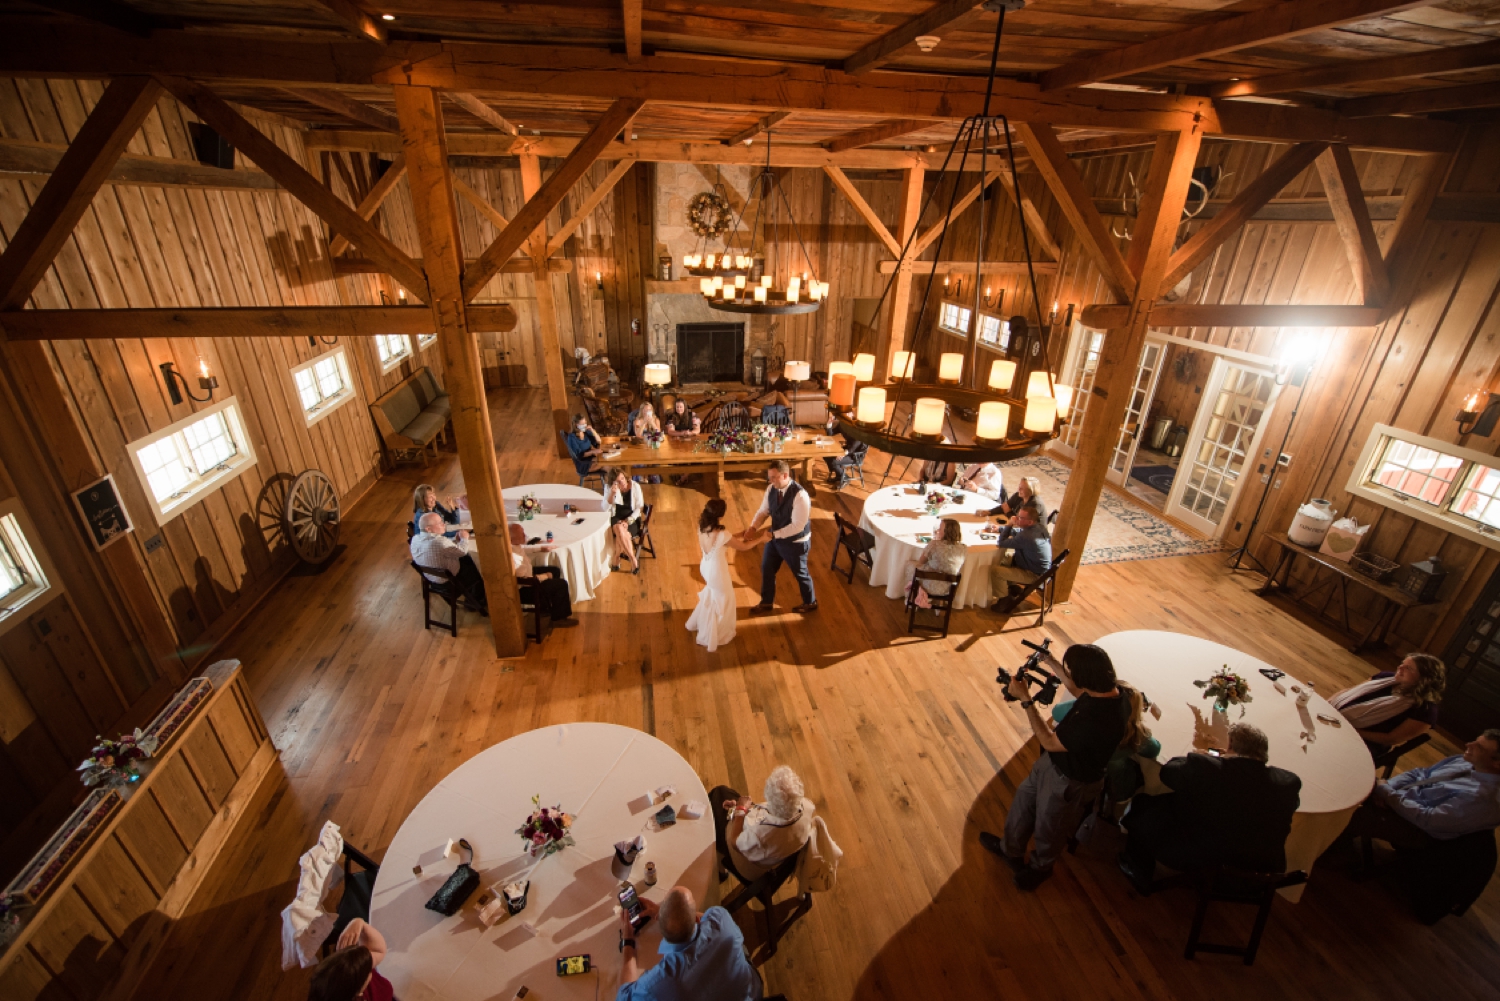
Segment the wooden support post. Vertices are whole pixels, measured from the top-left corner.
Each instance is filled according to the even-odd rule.
[[[538,351],[543,363],[554,427],[559,432],[567,430],[569,422],[568,389],[562,365],[556,303],[547,261],[549,246],[544,217],[527,242],[526,248],[533,266],[533,282],[535,293],[538,330]],[[542,186],[540,160],[532,153],[522,153],[519,158],[523,193],[528,202],[535,197]],[[561,434],[556,434],[553,443],[560,458],[569,456]]]
[[[497,655],[503,657],[523,656],[527,641],[522,622],[516,578],[511,571],[511,554],[493,433],[486,403],[478,341],[469,329],[462,282],[462,253],[454,192],[447,161],[439,93],[431,88],[395,85],[395,102],[407,164],[415,218],[429,279],[430,303],[444,362],[448,390],[452,400],[452,422],[472,518]]]
[[[906,343],[906,328],[911,302],[912,261],[903,260],[894,277],[887,305],[886,325],[888,334],[884,343],[876,343],[876,360],[877,382],[888,370],[895,351],[904,350]],[[898,243],[903,248],[910,241],[920,222],[926,168],[918,165],[904,171],[898,203]]]
[[[1150,321],[1151,307],[1161,292],[1202,137],[1196,129],[1179,133],[1167,133],[1159,138],[1147,177],[1144,196],[1127,267],[1134,265],[1129,276],[1134,293],[1124,325],[1110,330],[1106,337],[1090,404],[1059,513],[1059,521],[1053,539],[1054,550],[1071,549],[1075,556],[1058,571],[1055,583],[1058,601],[1068,599],[1122,423]],[[1070,218],[1081,213],[1073,205]],[[1091,201],[1085,208],[1093,212]]]
[[[1389,282],[1381,250],[1370,219],[1358,172],[1346,145],[1336,144],[1328,147],[1318,158],[1317,166],[1332,208],[1335,222],[1346,251],[1362,302],[1369,307],[1385,305],[1389,289]]]

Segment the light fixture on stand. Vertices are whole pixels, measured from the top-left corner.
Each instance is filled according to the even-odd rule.
[[[861,375],[858,359],[847,377],[830,366],[830,406],[844,435],[892,455],[939,462],[977,463],[1015,459],[1035,453],[1046,441],[1054,437],[1072,402],[1070,389],[1056,387],[1050,368],[1049,335],[1056,325],[1056,306],[1050,324],[1044,322],[1026,227],[1018,227],[1026,257],[1035,328],[1028,338],[1025,317],[1012,318],[1012,328],[1021,335],[1024,349],[993,363],[988,372],[980,372],[977,354],[943,353],[939,359],[936,384],[918,383],[913,378],[923,339],[931,335],[931,324],[924,323],[931,295],[964,301],[964,279],[944,274],[940,288],[937,276],[943,241],[951,231],[960,186],[954,183],[914,327],[917,341],[907,350],[893,351],[888,386],[863,386],[852,400],[853,381]],[[1024,0],[988,0],[982,7],[998,14],[983,112],[964,120],[941,168],[945,174],[958,153],[956,178],[973,169],[968,158],[977,158],[980,178],[989,177],[991,148],[1002,143],[1018,217],[1023,212],[1008,118],[989,114],[1006,11],[1022,8]],[[981,308],[998,309],[1005,292],[984,285],[985,213],[978,220],[977,257],[970,293],[971,317],[976,319]],[[941,433],[947,415],[956,410],[975,412],[978,418],[973,439],[966,443]],[[914,229],[880,298],[883,303],[912,248],[916,234]],[[935,196],[935,190],[924,198],[923,213]],[[977,348],[977,327],[969,350]]]
[[[811,374],[811,368],[810,363],[803,361],[785,361],[783,368],[783,375],[791,384],[793,396],[792,423],[795,427],[798,407],[798,387],[801,382],[810,378]]]
[[[653,409],[659,410],[661,387],[669,385],[672,380],[672,373],[670,365],[663,363],[649,363],[644,366],[643,373],[643,383],[651,388],[653,400]]]

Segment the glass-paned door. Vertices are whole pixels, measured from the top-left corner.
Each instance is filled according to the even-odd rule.
[[[1260,438],[1277,391],[1273,372],[1220,356],[1215,363],[1166,506],[1166,513],[1214,538],[1222,532],[1227,515],[1258,450]]]
[[[1105,332],[1081,328],[1082,337],[1079,352],[1063,381],[1074,388],[1068,422],[1064,427],[1057,443],[1067,455],[1075,455],[1090,404],[1100,355],[1104,344]]]
[[[1148,410],[1155,392],[1160,371],[1166,352],[1166,344],[1148,340],[1145,344],[1140,363],[1107,475],[1109,481],[1118,485],[1124,485],[1133,461],[1140,434],[1143,416]]]

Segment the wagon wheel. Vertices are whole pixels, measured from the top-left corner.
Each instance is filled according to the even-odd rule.
[[[287,491],[282,521],[284,535],[301,560],[310,564],[321,565],[331,557],[337,545],[341,518],[341,509],[336,490],[327,476],[317,469],[309,469],[297,476]]]

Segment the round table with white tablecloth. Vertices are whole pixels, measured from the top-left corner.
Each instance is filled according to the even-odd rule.
[[[875,537],[875,546],[870,581],[872,585],[883,586],[889,598],[903,598],[909,581],[908,566],[919,557],[928,542],[918,540],[919,536],[935,536],[940,519],[953,518],[960,524],[967,553],[953,607],[958,610],[970,605],[988,606],[993,600],[987,568],[1000,556],[993,538],[981,540],[980,531],[989,519],[985,514],[999,503],[980,494],[948,488],[935,488],[945,495],[960,494],[963,503],[947,503],[935,518],[926,512],[924,497],[913,484],[897,484],[877,490],[867,498],[859,525]]]
[[[708,814],[658,830],[647,829],[658,805],[648,805],[649,791],[667,784],[677,789],[667,802],[679,810],[690,801],[708,802],[706,790],[692,767],[670,746],[644,732],[613,724],[571,723],[529,731],[486,749],[443,778],[406,818],[382,861],[372,897],[370,923],[385,936],[389,950],[379,969],[403,1001],[510,999],[523,986],[544,999],[605,999],[614,997],[620,972],[614,843],[643,834],[647,845],[629,873],[640,894],[658,903],[674,884],[689,887],[701,907],[707,906],[714,863],[714,825]],[[537,860],[527,855],[516,831],[533,809],[532,796],[576,815],[571,831],[576,844]],[[451,918],[423,907],[458,864],[442,852],[449,839],[466,838],[482,885]],[[481,891],[523,879],[531,880],[526,909],[485,929],[476,917]],[[654,921],[639,933],[641,965],[655,965],[661,936]],[[570,977],[556,976],[557,958],[589,954],[594,972]],[[655,863],[659,882],[649,889],[642,881],[647,860]]]
[[[1334,842],[1374,784],[1374,765],[1368,749],[1353,727],[1346,723],[1337,727],[1318,721],[1318,715],[1342,719],[1321,695],[1314,695],[1306,706],[1299,705],[1291,686],[1301,684],[1292,673],[1280,679],[1283,695],[1260,670],[1274,667],[1239,651],[1202,638],[1169,632],[1142,630],[1113,633],[1095,642],[1109,653],[1119,678],[1142,691],[1163,712],[1159,720],[1147,718],[1145,722],[1162,745],[1158,763],[1193,751],[1197,723],[1190,707],[1196,706],[1209,719],[1213,703],[1194,683],[1226,667],[1248,681],[1252,700],[1242,707],[1230,706],[1223,723],[1248,722],[1265,732],[1269,741],[1269,764],[1297,773],[1301,780],[1300,805],[1285,846],[1288,870],[1311,871],[1314,861]],[[1154,767],[1147,772],[1147,792],[1167,792],[1158,784]],[[1300,898],[1301,886],[1282,892],[1291,899]],[[1311,743],[1303,738],[1304,732],[1316,735]]]
[[[547,532],[552,531],[554,549],[545,552],[535,551],[529,553],[533,565],[559,566],[569,584],[571,600],[575,602],[591,599],[596,589],[609,574],[609,517],[602,494],[576,485],[544,483],[506,488],[502,493],[507,521],[521,525],[529,540],[535,538],[544,540]],[[542,513],[528,521],[518,522],[518,503],[527,494],[535,495],[542,505]],[[565,503],[581,509],[565,515],[561,510]],[[478,555],[471,541],[465,547],[477,561]]]

